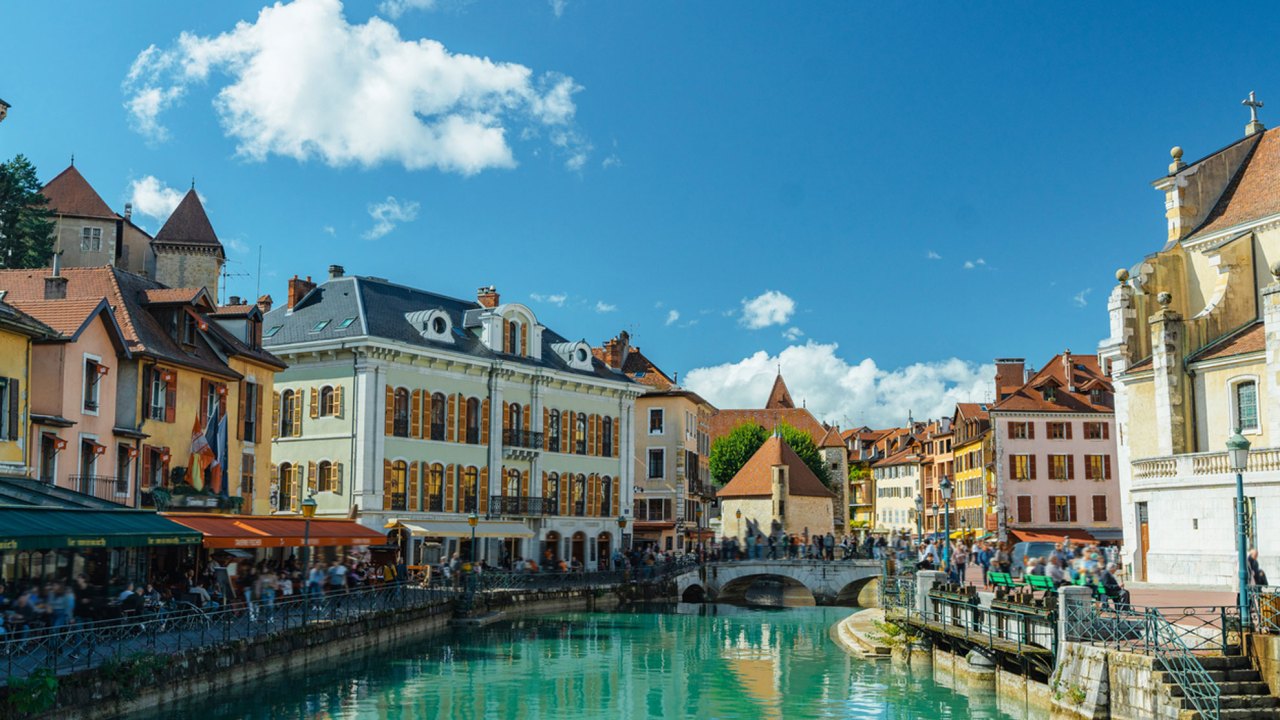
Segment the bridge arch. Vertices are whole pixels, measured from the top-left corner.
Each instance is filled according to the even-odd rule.
[[[878,601],[876,594],[879,578],[875,576],[857,579],[841,587],[836,596],[834,604],[840,606],[865,608],[878,606]]]
[[[802,582],[786,575],[767,573],[759,573],[740,576],[727,582],[721,587],[717,596],[717,601],[738,604],[792,606],[812,606],[817,604],[817,599],[812,591]]]
[[[706,590],[701,584],[693,583],[684,588],[680,595],[680,602],[689,603],[702,603],[706,601]]]
[[[759,559],[709,563],[675,577],[678,596],[691,602],[700,594],[707,601],[743,602],[752,585],[773,583],[785,596],[788,592],[793,604],[805,603],[811,598],[817,605],[874,606],[876,602],[872,580],[877,579],[882,571],[881,563],[870,560],[834,561],[803,560],[763,560]]]

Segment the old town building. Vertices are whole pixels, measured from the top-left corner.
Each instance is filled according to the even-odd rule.
[[[921,469],[924,459],[923,443],[908,432],[897,436],[889,442],[884,457],[872,465],[875,493],[875,532],[886,534],[891,532],[917,534],[923,518],[918,516],[915,499],[921,492]]]
[[[744,548],[747,533],[768,536],[778,531],[807,537],[834,532],[832,501],[835,496],[779,435],[774,433],[752,456],[725,486],[718,491],[722,512],[722,535],[737,538]]]
[[[462,300],[370,277],[344,275],[342,267],[332,265],[328,279],[318,284],[295,276],[289,283],[287,302],[268,311],[264,320],[266,345],[290,363],[270,402],[276,456],[271,493],[277,510],[297,509],[304,498],[314,495],[321,516],[357,514],[368,527],[400,529],[412,563],[430,562],[444,553],[476,554],[496,563],[524,558],[563,560],[594,568],[631,533],[636,399],[646,389],[595,358],[588,343],[552,332],[523,304],[501,302],[497,289],[482,286],[475,300]],[[478,547],[472,547],[468,517],[475,514]]]
[[[960,529],[972,535],[983,535],[987,533],[988,515],[994,504],[988,501],[989,492],[994,488],[992,461],[994,450],[988,405],[979,403],[958,403],[952,420],[953,432],[953,471],[950,477],[952,484],[952,515],[950,521],[953,531]],[[930,502],[942,502],[937,497]]]

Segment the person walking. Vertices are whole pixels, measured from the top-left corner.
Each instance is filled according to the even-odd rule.
[[[969,549],[962,540],[956,544],[955,549],[952,554],[952,558],[954,581],[957,583],[963,583],[965,579],[966,570],[969,559]]]

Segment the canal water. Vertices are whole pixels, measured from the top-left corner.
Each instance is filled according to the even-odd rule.
[[[935,678],[929,667],[909,670],[847,656],[829,637],[830,626],[851,613],[847,608],[801,608],[758,610],[716,605],[672,605],[617,612],[558,614],[498,623],[485,628],[450,631],[382,656],[355,658],[343,665],[304,676],[273,679],[229,695],[144,717],[218,719],[359,719],[396,720],[553,718],[557,720],[608,718],[737,718],[748,720],[819,718],[906,720],[927,719],[1000,719],[1024,716],[1003,712],[993,692],[952,692],[948,678]]]

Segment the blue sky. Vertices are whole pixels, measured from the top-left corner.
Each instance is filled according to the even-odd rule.
[[[825,420],[875,425],[942,412],[955,399],[982,399],[994,356],[1024,356],[1037,365],[1064,348],[1091,353],[1107,330],[1105,303],[1115,271],[1160,248],[1164,238],[1163,201],[1148,182],[1163,173],[1176,143],[1193,159],[1236,140],[1249,116],[1238,103],[1251,89],[1277,105],[1261,118],[1280,117],[1277,60],[1261,39],[1277,25],[1274,9],[1212,11],[1202,4],[1114,7],[1109,4],[963,4],[380,0],[297,0],[259,16],[262,3],[18,3],[0,3],[9,62],[0,63],[0,96],[14,106],[0,130],[0,156],[26,153],[49,179],[75,154],[77,166],[114,208],[132,200],[162,217],[139,219],[156,230],[172,197],[194,178],[231,258],[231,293],[284,295],[284,281],[293,274],[322,276],[329,264],[463,297],[492,282],[506,298],[529,303],[549,326],[596,344],[625,328],[655,360],[725,407],[762,402],[778,361],[792,386]]]

